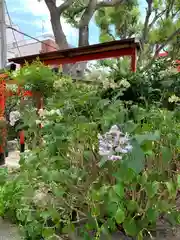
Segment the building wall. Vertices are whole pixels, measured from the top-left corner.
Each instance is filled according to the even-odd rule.
[[[40,53],[41,49],[41,43],[37,42],[32,43],[24,42],[24,45],[20,45],[19,47],[19,51],[18,48],[14,48],[13,51],[14,52],[16,57],[20,57],[19,56],[21,53],[21,56],[24,56],[36,54]],[[20,54],[19,53],[20,50]]]
[[[41,53],[44,53],[58,50],[58,47],[54,40],[50,39],[46,39],[48,40],[44,40],[41,46]]]

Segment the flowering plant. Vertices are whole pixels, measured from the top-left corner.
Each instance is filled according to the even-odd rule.
[[[48,67],[44,65],[39,61],[36,61],[29,65],[27,64],[17,72],[16,77],[17,80],[20,85],[23,85],[24,89],[32,91],[33,93],[38,92],[39,92],[43,95],[41,96],[47,97],[52,95],[54,89],[53,85],[56,78],[56,76],[49,67]]]
[[[110,130],[103,135],[98,134],[99,144],[99,154],[102,156],[106,156],[108,160],[121,160],[123,156],[123,154],[126,154],[132,150],[132,145],[130,144],[130,140],[128,135],[127,133],[125,134],[121,131],[117,125],[113,125]]]

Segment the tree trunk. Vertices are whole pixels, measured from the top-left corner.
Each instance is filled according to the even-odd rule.
[[[49,0],[45,0],[45,2],[49,10],[51,19],[51,23],[55,39],[56,42],[59,47],[59,49],[66,49],[68,48],[68,44],[67,39],[63,31],[61,22],[60,18],[62,13],[57,6],[56,7],[55,1]]]
[[[86,25],[79,28],[79,46],[85,46],[89,45],[89,27],[90,26]]]
[[[97,2],[97,0],[90,0],[88,5],[81,18],[79,25],[79,47],[82,46],[90,45],[89,44],[89,23],[93,15],[96,10]]]
[[[55,40],[57,44],[59,47],[59,49],[67,49],[69,47],[68,44],[65,34],[64,34],[60,20],[60,16],[58,12],[54,12],[52,13],[51,14],[51,22],[53,31],[55,38]]]

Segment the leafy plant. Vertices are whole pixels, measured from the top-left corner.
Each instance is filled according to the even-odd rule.
[[[26,239],[48,239],[59,236],[63,237],[78,233],[85,239],[98,239],[103,234],[109,235],[117,231],[124,231],[126,235],[141,238],[154,229],[157,219],[161,216],[165,215],[176,223],[179,222],[179,213],[176,209],[176,198],[179,187],[178,161],[180,150],[179,138],[180,126],[179,119],[176,111],[169,111],[152,104],[147,106],[129,103],[119,100],[116,96],[110,100],[101,98],[103,89],[82,83],[73,83],[69,78],[62,78],[54,82],[54,93],[46,99],[44,111],[38,117],[34,108],[24,111],[23,117],[28,127],[25,133],[31,135],[32,144],[29,150],[21,155],[19,172],[2,184],[0,195],[0,208],[2,216],[8,216],[20,225]],[[109,131],[114,124],[121,132],[114,131],[110,139]],[[118,140],[118,144],[112,145],[113,140],[118,134],[122,137]],[[98,135],[103,137],[103,142],[99,145]],[[134,117],[129,118],[129,110]],[[43,128],[39,129],[38,125],[42,124]],[[128,140],[125,145],[125,135]],[[119,93],[123,95],[123,90]]]
[[[27,64],[22,68],[20,69],[16,75],[16,78],[19,84],[23,86],[26,89],[24,90],[29,90],[33,92],[34,93],[39,92],[45,97],[51,96],[53,92],[53,85],[56,78],[55,74],[53,72],[49,67],[44,65],[39,61],[34,61],[31,65]]]

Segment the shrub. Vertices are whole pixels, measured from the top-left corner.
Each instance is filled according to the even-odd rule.
[[[21,154],[20,172],[12,178],[7,180],[1,188],[0,197],[1,215],[8,215],[21,226],[27,239],[47,239],[51,237],[69,235],[80,225],[81,229],[80,233],[84,239],[92,239],[92,233],[97,240],[101,234],[110,234],[115,231],[122,230],[129,236],[136,236],[140,239],[146,234],[153,229],[159,216],[166,215],[173,222],[179,222],[179,214],[176,208],[176,197],[180,184],[180,177],[178,173],[178,161],[180,150],[180,140],[179,136],[180,128],[179,119],[175,111],[170,112],[153,106],[147,108],[136,105],[130,103],[130,108],[134,120],[129,119],[129,109],[125,107],[124,102],[115,98],[110,101],[106,99],[101,99],[99,88],[79,83],[72,83],[70,79],[62,79],[54,84],[55,90],[53,95],[46,102],[46,107],[39,117],[31,113],[31,122],[27,122],[29,127],[28,132],[35,132],[31,140],[37,142],[32,151]],[[113,134],[109,132],[113,125],[117,125]],[[118,135],[118,142],[122,145],[112,144]],[[41,130],[36,127],[40,123],[44,126]],[[124,147],[125,137],[128,142]],[[99,146],[98,134],[101,141]]]

